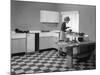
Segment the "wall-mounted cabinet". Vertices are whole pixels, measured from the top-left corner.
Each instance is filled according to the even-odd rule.
[[[41,10],[40,13],[40,22],[45,23],[59,23],[59,12],[55,11],[53,11]]]

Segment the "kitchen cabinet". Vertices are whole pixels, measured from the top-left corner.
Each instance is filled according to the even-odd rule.
[[[39,49],[45,49],[50,48],[50,42],[49,44],[50,38],[51,37],[40,37],[39,41],[40,39],[40,43],[39,47],[40,45]]]
[[[57,44],[55,43],[58,41],[58,37],[52,36],[49,36],[45,37],[40,37],[40,48],[39,46],[40,50],[43,49],[54,48],[58,48]]]
[[[40,12],[40,22],[55,23],[59,23],[59,12],[55,11],[52,11],[42,10]]]
[[[26,39],[24,38],[18,38],[14,39],[11,39],[11,52],[12,54],[15,53],[19,53],[27,51],[26,50]]]
[[[52,49],[53,48],[59,49],[58,48],[58,47],[57,43],[59,39],[59,37],[52,36],[50,41]]]
[[[28,33],[27,36],[27,52],[35,52],[35,34],[33,33]]]
[[[13,54],[18,53],[25,52],[29,53],[27,52],[35,52],[35,50],[38,49],[38,46],[35,47],[35,43],[37,46],[38,41],[36,40],[38,39],[34,39],[38,37],[36,37],[38,35],[35,33],[29,33],[25,34],[17,33],[16,34],[12,34],[11,41],[11,53]],[[35,49],[35,48],[36,48],[37,49]],[[36,35],[36,36],[35,36],[35,35]],[[37,43],[36,43],[36,42],[37,42]]]

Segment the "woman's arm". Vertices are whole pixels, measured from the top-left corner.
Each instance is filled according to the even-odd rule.
[[[71,27],[66,27],[66,29],[70,28]]]

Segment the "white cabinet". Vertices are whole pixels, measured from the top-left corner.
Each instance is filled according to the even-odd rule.
[[[58,40],[58,38],[53,36],[50,36],[46,37],[40,37],[40,48],[39,46],[40,50],[43,49],[54,48],[58,48],[57,44],[56,43]]]
[[[25,52],[26,50],[26,39],[24,38],[17,38],[15,39],[11,39],[11,52],[12,54],[15,53]]]
[[[59,12],[55,11],[52,11],[42,10],[40,12],[40,22],[55,23],[59,23]]]
[[[31,34],[27,34],[27,52],[35,52],[35,34],[33,33]]]
[[[41,49],[45,49],[50,48],[50,42],[49,44],[50,38],[48,37],[40,37],[40,43],[39,48]]]
[[[57,37],[53,36],[51,39],[50,43],[51,43],[52,48],[54,48],[58,49],[58,47],[57,43],[59,39],[59,37]]]

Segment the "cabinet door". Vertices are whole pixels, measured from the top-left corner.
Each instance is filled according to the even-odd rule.
[[[27,34],[27,52],[34,52],[35,50],[35,34]]]
[[[58,37],[52,37],[50,42],[53,49],[54,48],[58,48],[57,44],[58,40]]]
[[[39,46],[40,49],[45,49],[50,48],[49,40],[51,40],[47,37],[40,37],[40,46],[39,44],[40,48]]]
[[[55,23],[59,23],[59,12],[53,11],[41,10],[40,13],[40,22],[44,22]]]
[[[12,39],[11,42],[11,53],[16,53],[25,52],[26,51],[26,47],[25,45],[26,41],[25,43],[26,39]]]

